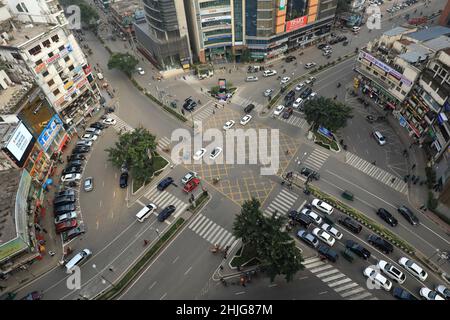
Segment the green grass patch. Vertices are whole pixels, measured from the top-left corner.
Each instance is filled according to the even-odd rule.
[[[189,206],[189,211],[193,213],[194,213],[201,209],[203,206],[207,201],[210,198],[209,193],[202,192],[202,194],[196,199],[195,200],[195,207],[192,203],[190,207]]]
[[[330,149],[330,148],[336,151],[339,151],[339,148],[337,144],[334,140],[330,140],[317,132],[315,134],[315,139],[316,139],[315,143],[320,145],[328,149]]]
[[[133,194],[135,192],[145,184],[148,184],[152,182],[153,178],[159,175],[164,167],[168,164],[167,160],[160,156],[155,152],[155,156],[153,157],[154,165],[154,171],[152,175],[152,176],[145,180],[133,179],[132,186],[132,190]]]
[[[114,287],[110,289],[96,298],[96,300],[105,300],[112,299],[123,291],[126,287],[138,274],[146,265],[149,260],[163,247],[163,245],[169,241],[181,227],[185,221],[181,216],[176,222],[172,224],[168,231],[163,234],[160,238],[144,255],[117,283]]]
[[[259,261],[256,255],[256,253],[255,248],[249,246],[243,245],[230,262],[231,267],[244,266],[251,266],[258,265]]]

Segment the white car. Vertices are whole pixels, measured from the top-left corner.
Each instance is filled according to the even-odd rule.
[[[291,78],[289,77],[284,77],[282,78],[280,83],[283,84],[285,84],[290,81]]]
[[[328,56],[332,54],[332,50],[326,50],[323,52],[323,56]]]
[[[295,108],[299,108],[303,103],[303,100],[300,96],[299,98],[297,98],[293,104],[294,109]]]
[[[206,152],[206,149],[204,148],[202,148],[196,152],[195,153],[193,156],[194,161],[195,160],[199,160],[203,157]]]
[[[276,107],[274,111],[274,115],[277,116],[278,116],[282,113],[285,108],[283,105],[280,105]]]
[[[78,174],[73,173],[71,174],[67,174],[61,177],[61,181],[64,182],[70,182],[74,181],[82,179],[81,178],[81,174],[77,173]]]
[[[82,136],[82,140],[92,141],[96,141],[98,137],[98,136],[92,133],[87,133]]]
[[[224,130],[227,130],[233,127],[235,123],[235,121],[234,120],[230,120],[228,121],[227,121],[223,127]]]
[[[329,233],[334,237],[339,240],[342,239],[343,235],[339,230],[332,226],[326,223],[325,223],[321,225],[321,229]]]
[[[305,82],[305,84],[310,84],[315,82],[316,80],[316,78],[312,76],[310,76]]]
[[[327,203],[318,199],[314,199],[312,202],[312,205],[320,211],[329,215],[333,212],[333,207]]]
[[[302,82],[300,83],[295,87],[295,91],[299,91],[303,89],[302,88],[306,85]]]
[[[387,291],[390,291],[392,287],[392,282],[390,281],[380,273],[378,272],[374,269],[370,267],[368,267],[364,270],[363,274],[370,279]]]
[[[181,180],[182,184],[184,185],[186,184],[195,177],[197,177],[197,173],[195,172],[191,171],[187,173]]]
[[[449,300],[450,298],[450,290],[443,285],[440,285],[435,288],[435,289],[438,293],[446,299]]]
[[[140,75],[144,75],[145,73],[145,72],[142,67],[138,67],[137,70],[137,71]]]
[[[222,148],[220,147],[215,147],[209,156],[209,158],[213,160],[219,156],[222,152]]]
[[[403,257],[399,259],[398,263],[404,267],[404,268],[414,276],[419,279],[419,280],[424,281],[426,280],[428,276],[427,272],[413,261],[405,257]]]
[[[68,220],[77,218],[77,212],[75,211],[71,211],[73,212],[70,212],[60,215],[55,218],[54,223],[57,224]]]
[[[335,242],[335,240],[330,234],[325,231],[320,229],[321,228],[316,228],[313,230],[313,234],[319,238],[319,240],[323,241],[324,242],[330,246],[333,246]]]
[[[360,27],[356,26],[354,26],[353,28],[352,26],[352,31],[355,32],[359,32],[360,31]]]
[[[263,72],[263,76],[266,77],[272,76],[277,74],[277,71],[275,70],[266,70]]]
[[[332,47],[329,45],[327,45],[321,49],[324,51],[332,50]]]
[[[80,140],[76,142],[76,146],[87,146],[91,147],[93,143],[93,141],[87,140]]]
[[[426,299],[427,300],[445,300],[444,298],[440,296],[437,292],[433,291],[426,287],[422,287],[420,290],[420,295]]]
[[[102,130],[90,127],[89,129],[88,127],[85,131],[85,133],[92,133],[99,136],[100,134],[101,136]]]
[[[251,82],[258,81],[258,77],[254,76],[249,76],[246,78],[246,82]]]
[[[246,125],[252,118],[252,116],[250,115],[246,115],[241,119],[240,124],[242,125]]]
[[[402,284],[405,282],[406,278],[405,274],[401,272],[398,268],[391,264],[383,260],[379,260],[378,264],[377,265],[381,271],[385,274],[390,278],[396,281],[397,283]]]
[[[307,99],[309,100],[313,100],[313,99],[317,98],[317,92],[312,92],[308,97]]]
[[[106,118],[108,119],[104,119],[102,122],[107,125],[114,125],[116,124],[116,120],[112,118]]]
[[[86,178],[85,179],[84,184],[83,189],[84,187],[84,191],[89,192],[93,190],[94,186],[93,181],[93,177],[88,177]]]
[[[311,62],[310,63],[306,63],[305,66],[306,69],[309,69],[317,65],[315,64],[317,63]]]
[[[268,89],[264,91],[264,96],[268,97],[269,96],[273,93],[274,90],[272,89]]]
[[[305,208],[300,212],[308,216],[314,220],[317,224],[321,224],[322,222],[322,218],[316,213],[309,209]]]

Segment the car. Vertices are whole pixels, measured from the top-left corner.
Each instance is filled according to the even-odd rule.
[[[358,26],[353,26],[352,29],[352,31],[356,33],[360,31],[361,28]]]
[[[305,82],[305,84],[310,85],[308,84],[313,84],[316,80],[316,78],[312,76],[310,76]]]
[[[56,233],[60,233],[71,229],[77,227],[77,219],[71,219],[66,221],[58,223],[55,227],[55,231]]]
[[[84,162],[83,160],[72,160],[74,161],[70,161],[67,165],[67,167],[79,167],[83,166]]]
[[[77,217],[77,212],[75,211],[71,211],[73,212],[69,212],[56,216],[55,220],[54,218],[54,223],[56,224],[69,220],[78,218]]]
[[[64,175],[75,173],[81,173],[83,169],[81,166],[71,166],[73,165],[66,167],[62,172],[63,176]]]
[[[266,70],[263,72],[263,76],[266,77],[272,76],[277,74],[277,71],[275,70]]]
[[[263,96],[267,96],[265,97],[271,96],[274,90],[272,89],[266,89],[263,94],[265,95]]]
[[[89,177],[85,178],[83,187],[84,189],[84,191],[88,192],[93,190],[94,186],[93,179],[93,177]]]
[[[62,196],[54,198],[53,202],[54,206],[60,206],[68,204],[72,204],[76,202],[76,197],[74,196]]]
[[[308,69],[312,68],[316,66],[316,63],[312,62],[308,62],[310,63],[307,63],[303,66],[307,69]]]
[[[387,241],[377,235],[371,234],[368,238],[368,242],[373,246],[381,250],[383,253],[388,254],[393,252],[393,245]]]
[[[321,54],[324,56],[331,56],[332,52],[332,50],[326,50]]]
[[[258,77],[254,76],[248,76],[245,81],[247,82],[251,82],[258,81]]]
[[[301,213],[309,217],[318,225],[322,223],[322,219],[318,214],[311,210],[306,208],[302,209]]]
[[[282,78],[280,82],[280,84],[285,84],[290,81],[291,78],[286,76]]]
[[[390,278],[397,282],[397,283],[402,284],[405,282],[406,278],[405,274],[401,272],[398,268],[391,264],[383,260],[379,260],[377,266],[380,270]]]
[[[321,229],[327,232],[337,239],[339,240],[342,239],[343,235],[340,231],[331,225],[325,223],[321,225]]]
[[[363,227],[351,218],[349,217],[340,217],[342,218],[338,219],[338,223],[339,223],[351,231],[356,234],[360,233]]]
[[[76,142],[76,147],[91,147],[93,143],[93,141],[89,140],[81,140]]]
[[[337,261],[339,258],[339,254],[328,246],[323,244],[320,244],[317,249],[319,254],[332,262],[337,262]]]
[[[67,174],[62,176],[61,179],[62,182],[68,182],[77,181],[81,179],[81,174],[77,173],[70,173],[72,174]]]
[[[287,56],[285,59],[286,62],[289,63],[297,59],[296,58],[295,56]]]
[[[227,130],[233,127],[235,123],[235,121],[234,120],[230,120],[226,122],[223,127],[224,130]]]
[[[312,88],[308,87],[307,87],[301,92],[300,96],[302,99],[306,99],[312,92]]]
[[[367,267],[363,272],[364,275],[370,279],[376,284],[383,288],[384,290],[389,291],[391,290],[392,286],[392,282],[390,281],[379,272],[373,268],[371,267]]]
[[[25,296],[26,297],[21,298],[21,300],[41,300],[42,296],[43,296],[41,292],[37,291],[34,291],[30,293]]]
[[[247,114],[248,115],[246,115],[240,120],[240,124],[242,125],[246,125],[252,118],[252,116]]]
[[[412,225],[418,225],[419,223],[419,221],[416,215],[414,215],[410,209],[405,206],[400,206],[402,207],[398,208],[398,212]]]
[[[290,219],[302,225],[306,228],[308,228],[313,222],[312,218],[311,218],[308,216],[295,210],[291,210],[288,215]]]
[[[185,176],[181,179],[181,183],[184,185],[186,185],[189,181],[198,176],[196,172],[190,171],[189,172],[185,174]]]
[[[319,245],[319,241],[318,240],[315,236],[303,229],[299,229],[297,233],[297,237],[302,240],[308,245],[314,248],[315,248]]]
[[[444,298],[440,296],[437,292],[433,291],[426,287],[422,287],[420,290],[420,295],[427,300],[445,300]]]
[[[84,160],[87,158],[82,154],[73,154],[69,156],[68,156],[67,160],[69,161],[80,160]]]
[[[157,188],[159,191],[163,191],[174,182],[174,179],[171,177],[166,177],[158,183]]]
[[[370,251],[363,247],[363,246],[352,240],[347,240],[346,243],[346,247],[357,255],[366,260],[371,256],[371,255]]]
[[[304,167],[300,170],[300,174],[315,180],[319,180],[320,178],[320,174],[318,172],[311,169],[307,167]]]
[[[186,98],[183,104],[183,109],[185,109],[187,111],[192,111],[197,105],[197,104],[193,99],[192,97],[187,97],[189,98]]]
[[[66,189],[61,191],[60,191],[55,194],[55,197],[70,196],[75,196],[76,194],[75,190],[71,189]]]
[[[158,220],[158,221],[162,222],[168,218],[174,211],[175,213],[176,207],[173,205],[169,205],[159,213],[157,218]]]
[[[330,45],[326,44],[322,49],[322,51],[328,51],[332,50],[332,47]]]
[[[401,300],[417,300],[417,298],[405,289],[399,287],[395,287],[393,290],[393,296],[398,299]]]
[[[215,159],[221,154],[222,150],[222,148],[220,147],[216,147],[211,151],[210,155],[210,159],[214,160]]]
[[[309,100],[313,100],[317,98],[318,96],[317,92],[311,92],[311,94],[306,98]]]
[[[254,104],[250,104],[248,105],[244,108],[244,112],[246,113],[250,113],[255,107],[255,106]]]
[[[101,135],[102,131],[101,129],[97,128],[90,127],[86,129],[85,132],[85,133],[89,133],[94,134],[98,136]]]
[[[295,92],[296,91],[292,90],[290,91],[285,95],[284,100],[287,101],[294,100],[295,98]]]
[[[70,212],[76,211],[76,207],[74,203],[70,204],[58,206],[55,206],[53,212],[54,210],[54,214],[57,216]]]
[[[65,242],[78,236],[85,233],[85,229],[84,225],[79,225],[79,226],[68,231],[62,233],[62,237],[64,242]]]
[[[137,71],[140,75],[144,75],[145,73],[145,72],[142,67],[138,67],[137,70]]]
[[[305,84],[302,82],[296,85],[298,86],[295,87],[295,91],[300,91],[304,88]]]
[[[422,281],[424,281],[427,279],[428,275],[426,271],[416,263],[412,260],[405,257],[403,257],[398,260],[398,263],[402,266],[410,273],[415,277]]]
[[[206,149],[205,148],[201,148],[201,149],[195,152],[193,156],[193,159],[196,160],[200,160],[206,152]]]
[[[109,126],[110,125],[115,125],[116,123],[116,119],[111,118],[107,118],[103,120],[103,122],[104,124]]]
[[[386,140],[384,136],[378,131],[373,131],[373,136],[379,145],[382,146],[386,144]]]
[[[273,113],[275,116],[279,116],[283,111],[286,108],[282,105],[278,105],[275,109]]]
[[[334,245],[335,241],[335,239],[327,232],[319,228],[315,228],[312,232],[318,239],[324,242],[331,247],[332,246]]]
[[[122,172],[124,173],[121,173],[119,180],[119,184],[120,188],[126,188],[128,185],[128,173],[126,172]]]
[[[377,211],[377,215],[381,218],[387,223],[393,227],[394,227],[398,225],[398,222],[396,218],[384,208],[379,208]]]
[[[90,146],[84,146],[78,145],[72,150],[72,154],[87,153],[90,151]]]
[[[439,285],[438,287],[437,285],[435,289],[437,293],[438,293],[447,300],[450,300],[450,290],[443,285]]]
[[[106,124],[104,124],[99,122],[95,122],[91,124],[90,127],[91,128],[102,130],[105,128],[106,128]]]
[[[334,208],[332,206],[325,202],[318,199],[314,199],[311,204],[320,211],[329,215],[331,215],[333,211]]]
[[[83,141],[84,140],[91,141],[96,141],[98,138],[98,136],[94,134],[90,133],[87,133],[82,136]]]
[[[316,47],[321,50],[328,46],[327,44],[321,43],[323,44],[320,44]]]
[[[186,183],[183,189],[184,192],[188,193],[194,190],[200,183],[200,179],[196,178],[194,178],[192,179]]]
[[[299,108],[302,104],[303,106],[304,100],[300,97],[298,98],[297,98],[293,104],[294,109],[295,108]]]
[[[292,114],[294,113],[294,109],[290,108],[286,108],[288,109],[284,110],[283,115],[283,119],[289,119]]]

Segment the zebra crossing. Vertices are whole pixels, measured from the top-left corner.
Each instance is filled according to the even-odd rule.
[[[371,177],[391,187],[397,191],[404,194],[408,195],[408,184],[401,179],[386,171],[359,157],[353,153],[347,152],[346,155],[346,163],[352,166],[365,173]]]
[[[218,244],[222,248],[226,246],[233,247],[238,240],[232,234],[232,233],[220,226],[210,219],[200,213],[193,220],[189,225],[188,228],[201,237],[210,243],[214,245]]]
[[[120,133],[123,132],[131,132],[135,129],[127,123],[116,115],[117,114],[112,113],[108,115],[108,118],[111,118],[116,120],[116,124],[113,126],[116,131]]]
[[[211,101],[207,102],[211,104],[206,104],[203,108],[193,114],[193,117],[194,121],[202,121],[208,118],[213,115],[213,112],[215,108],[215,103],[210,103]]]
[[[186,203],[182,200],[179,199],[175,196],[166,191],[161,191],[157,190],[155,185],[150,188],[144,196],[146,198],[151,202],[157,205],[159,209],[163,209],[169,205],[175,205],[176,209],[173,215],[176,219],[188,206],[188,203]]]
[[[170,147],[171,143],[171,141],[170,139],[166,137],[161,137],[157,142],[157,146],[162,150],[163,150]]]
[[[329,156],[329,154],[322,150],[318,149],[314,149],[314,150],[303,163],[308,167],[317,171],[319,171]]]
[[[289,211],[297,200],[298,196],[284,189],[281,190],[281,191],[271,202],[263,213],[264,215],[268,217],[272,216],[274,212],[278,212],[276,214],[277,217],[281,215],[287,215]]]
[[[263,107],[265,107],[261,104],[253,101],[249,98],[243,98],[238,95],[236,95],[232,97],[232,102],[234,103],[242,106],[245,107],[250,104],[252,104],[255,106],[255,110],[258,111],[262,110]]]
[[[285,119],[281,117],[277,118],[280,120],[294,126],[301,128],[303,128],[307,122],[306,120],[298,116],[292,115],[289,119]]]
[[[303,265],[312,273],[331,288],[343,298],[347,300],[378,300],[378,298],[372,296],[372,294],[342,273],[331,264],[321,261],[321,259],[317,257],[312,257],[304,260]]]

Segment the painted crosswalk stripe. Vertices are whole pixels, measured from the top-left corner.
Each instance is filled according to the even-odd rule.
[[[228,242],[227,241],[226,246],[230,246],[230,248],[234,247],[239,240],[237,239],[233,236],[232,236]]]
[[[304,266],[307,268],[308,269],[323,265],[325,264],[325,263],[321,261],[316,261],[318,262],[314,262]]]
[[[228,242],[230,237],[232,237],[232,234],[228,232],[228,234],[222,239],[221,240],[219,244],[221,246],[225,246]]]
[[[358,286],[358,284],[354,282],[353,282],[349,284],[338,288],[333,289],[337,292],[343,291],[353,287]]]
[[[227,232],[227,230],[226,230],[222,228],[221,228],[219,232],[215,234],[217,235],[216,236],[212,238],[211,242],[214,243],[216,243],[222,236],[224,232]]]
[[[342,273],[338,273],[340,274],[334,275],[326,278],[320,279],[324,282],[328,282],[339,279],[339,278],[346,277],[346,275]]]
[[[208,229],[213,222],[212,220],[209,220],[207,223],[198,234],[201,237],[203,237],[206,231],[208,231]]]
[[[183,212],[184,212],[184,211],[188,205],[189,204],[185,204],[181,205],[181,207],[179,209],[178,208],[174,215],[175,219],[176,218]]]
[[[191,229],[201,220],[202,220],[204,216],[200,214],[198,214],[190,224],[189,227]]]
[[[199,228],[205,224],[209,219],[204,216],[202,216],[202,218],[199,224],[196,225],[195,228],[191,229],[195,232],[197,232],[198,229],[199,231]]]
[[[224,229],[225,232],[215,240],[215,242],[221,244],[225,237],[226,237],[230,234],[229,233],[228,231]]]
[[[320,278],[321,278],[325,276],[332,275],[330,274],[338,273],[339,271],[338,269],[335,269],[321,273],[315,275]]]
[[[305,265],[310,263],[315,262],[320,260],[320,258],[314,257],[313,258],[309,258],[303,261],[305,262],[302,264],[306,264]]]
[[[289,198],[293,201],[295,202],[297,200],[298,196],[294,194],[287,192],[289,191],[283,190],[280,193],[280,195],[284,197]]]
[[[217,224],[213,222],[213,225],[209,227],[209,228],[206,233],[202,236],[204,239],[208,239],[208,237],[214,228]]]
[[[350,298],[350,300],[361,300],[370,296],[372,296],[372,294],[366,291],[361,294]]]
[[[221,228],[220,225],[216,224],[212,229],[211,234],[205,239],[209,242],[213,242],[211,241],[214,236],[216,235],[216,231]]]
[[[330,283],[328,283],[328,286],[333,287],[340,285],[344,283],[346,283],[352,281],[350,278],[346,278],[344,279]]]
[[[365,289],[361,287],[359,287],[353,290],[342,293],[341,292],[341,296],[345,298],[346,297],[353,295],[357,293],[359,293],[363,291],[365,291]]]
[[[328,269],[334,267],[331,265],[327,264],[327,265],[312,269],[308,270],[313,273],[314,273]],[[338,269],[334,269],[336,270]],[[339,271],[335,271],[337,272]],[[335,273],[334,271],[333,273]],[[317,276],[319,276],[318,274]]]

